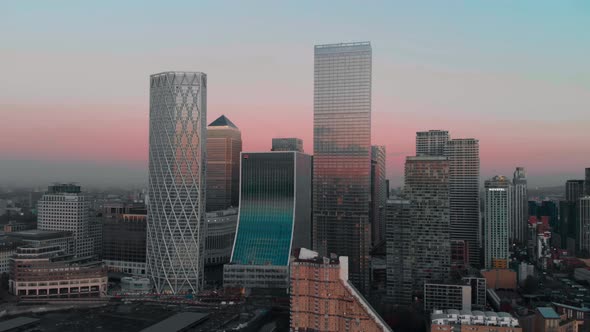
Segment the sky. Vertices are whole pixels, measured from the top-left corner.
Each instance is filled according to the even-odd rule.
[[[313,153],[313,45],[318,44],[371,40],[373,51],[372,143],[387,146],[387,172],[393,186],[402,184],[404,157],[414,155],[415,131],[446,128],[453,138],[473,137],[480,140],[482,178],[498,174],[511,175],[516,166],[526,167],[531,186],[559,186],[568,178],[583,178],[583,169],[590,166],[590,1],[149,1],[56,1],[4,1],[0,5],[0,184],[41,184],[57,181],[72,181],[94,185],[143,185],[147,182],[149,74],[172,70],[201,71],[208,75],[208,123],[223,114],[241,128],[245,151],[269,150],[272,137],[302,137],[306,152]]]

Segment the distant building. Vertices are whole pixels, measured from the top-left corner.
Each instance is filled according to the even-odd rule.
[[[205,266],[227,264],[230,260],[237,226],[238,212],[238,208],[230,208],[230,209],[218,211],[208,212],[206,216],[206,230],[205,253]]]
[[[590,196],[590,168],[586,168],[585,171],[585,180],[584,189],[584,193],[586,196]]]
[[[95,239],[91,238],[89,226],[90,213],[89,208],[90,204],[89,199],[86,195],[81,192],[81,187],[74,184],[58,184],[49,186],[48,190],[38,202],[38,229],[46,231],[67,231],[72,233],[74,242],[74,254],[79,257],[85,257],[94,255]]]
[[[121,272],[133,275],[142,276],[146,276],[146,242],[147,214],[121,214],[113,218],[105,218],[103,222],[102,235],[102,258],[109,271]]]
[[[385,146],[372,145],[371,148],[371,191],[370,217],[372,228],[372,244],[376,245],[385,239],[385,206],[387,198],[385,177],[386,179],[386,151]]]
[[[487,284],[486,279],[482,276],[474,276],[470,276],[462,277],[461,282],[467,285],[471,286],[471,290],[472,300],[471,298],[472,307],[476,307],[481,309],[485,308],[486,304],[486,296]]]
[[[343,256],[338,257],[333,255],[329,258],[322,258],[315,252],[302,248],[291,264],[291,281],[290,330],[296,332],[319,331],[329,331],[333,332],[340,331],[392,331],[348,279],[348,258]]]
[[[207,126],[207,187],[206,206],[207,212],[222,210],[232,207],[237,207],[239,198],[240,154],[242,150],[242,143],[241,132],[237,126],[226,117],[222,115]]]
[[[485,269],[508,268],[509,250],[509,230],[512,213],[512,184],[505,176],[496,176],[485,182],[485,259]]]
[[[450,138],[449,136],[449,132],[444,130],[429,130],[431,131],[416,132],[416,156],[445,156],[444,152],[447,144]]]
[[[456,241],[463,241],[467,246],[469,264],[474,267],[480,267],[481,246],[480,233],[480,171],[479,140],[471,138],[464,139],[452,139],[447,142],[444,150],[444,154],[449,160],[449,175],[450,239]]]
[[[454,270],[463,270],[468,268],[469,264],[469,248],[465,240],[451,240],[451,268]]]
[[[412,278],[414,282],[414,289],[421,289],[425,282],[443,281],[449,278],[451,261],[449,202],[449,163],[446,157],[419,156],[415,157],[407,157],[405,167],[405,183],[404,194],[411,203],[410,214],[411,221],[410,256],[405,258],[412,261]]]
[[[12,242],[7,241],[3,243],[0,243],[0,274],[4,273],[8,273],[10,269],[10,260],[12,256],[16,253],[16,250],[19,244],[19,243]]]
[[[366,293],[369,289],[371,230],[369,217],[370,201],[371,143],[372,48],[370,42],[357,42],[323,45],[315,45],[314,50],[314,145],[313,168],[313,247],[323,255],[334,253],[350,258],[350,279],[361,292]]]
[[[558,231],[561,238],[561,248],[569,250],[567,251],[575,254],[575,253],[580,250],[579,246],[580,244],[578,240],[580,232],[579,215],[579,210],[580,202],[579,199],[575,201],[559,201],[559,227]]]
[[[34,223],[18,223],[15,221],[9,221],[9,223],[4,225],[3,227],[4,233],[6,233],[17,232],[32,229],[36,229],[38,224]]]
[[[584,196],[585,180],[567,180],[566,182],[565,191],[566,201],[571,202],[576,202],[579,198]]]
[[[511,240],[516,241],[522,244],[527,242],[528,202],[528,194],[526,174],[525,168],[517,167],[514,173],[512,187],[511,217],[510,234],[509,236]]]
[[[298,138],[272,138],[272,146],[271,151],[294,151],[304,153],[303,144],[303,140]]]
[[[93,260],[89,258],[76,258],[72,255],[68,255],[58,246],[49,246],[45,247],[19,247],[15,255],[11,259],[9,289],[11,293],[22,298],[60,298],[105,297],[107,290],[107,271],[100,261]]]
[[[414,238],[412,237],[413,225],[411,215],[411,210],[412,206],[409,200],[398,199],[398,200],[391,199],[386,202],[386,291],[389,301],[402,305],[409,305],[412,301],[412,293],[414,289],[413,269],[414,269],[413,249],[412,242]]]
[[[523,330],[519,325],[518,319],[505,312],[479,311],[473,311],[448,309],[450,310],[437,310],[432,313],[430,331],[433,332],[506,332],[522,332]]]
[[[309,246],[311,230],[310,220],[311,208],[311,156],[296,152],[243,152],[241,156],[241,188],[238,225],[230,264],[224,265],[223,277],[224,287],[240,287],[248,289],[265,288],[288,290],[288,271],[291,248]]]
[[[504,268],[500,269],[496,269],[486,270],[479,271],[486,280],[486,284],[488,288],[493,289],[498,289],[517,290],[517,273],[509,269]]]
[[[551,307],[539,307],[535,309],[534,332],[578,332],[577,323],[575,319],[568,319],[566,315],[561,316]]]
[[[576,320],[578,327],[578,331],[587,331],[590,327],[590,308],[586,307],[581,307],[558,303],[553,302],[552,304],[559,315],[564,319],[571,320]]]
[[[585,196],[579,199],[579,221],[580,233],[578,238],[580,250],[590,252],[590,196]]]
[[[446,309],[467,310],[471,310],[472,306],[472,289],[470,285],[460,284],[432,283],[424,283],[424,310],[430,312],[437,310]]]

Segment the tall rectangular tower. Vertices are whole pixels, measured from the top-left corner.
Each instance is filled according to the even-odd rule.
[[[224,210],[230,207],[237,207],[239,194],[239,176],[240,154],[242,150],[242,144],[241,133],[237,126],[223,115],[207,126],[207,182],[206,207],[207,211],[215,211]]]
[[[373,145],[371,148],[371,194],[370,217],[372,228],[372,241],[373,245],[377,245],[381,241],[385,239],[385,205],[387,200],[386,185],[385,179],[386,175],[386,151],[384,146]]]
[[[420,289],[425,281],[445,281],[450,275],[451,246],[450,241],[450,211],[449,188],[449,163],[447,157],[433,156],[418,156],[414,157],[407,157],[405,167],[405,183],[404,192],[411,205],[410,216],[412,224],[412,257],[414,264],[413,276],[414,282],[414,287]]]
[[[147,235],[147,271],[155,286],[157,292],[185,293],[201,291],[203,284],[205,211],[206,141],[206,118],[207,110],[206,93],[207,79],[205,73],[193,72],[165,72],[150,76],[150,122],[149,145],[149,189]]]
[[[496,176],[491,179],[485,181],[485,264],[485,269],[500,268],[507,268],[509,256],[509,238],[512,213],[512,184],[505,176]]]
[[[523,167],[517,167],[513,176],[512,191],[512,200],[510,234],[510,239],[518,242],[522,244],[526,243],[527,239],[528,219],[529,219],[528,210],[528,194],[526,172]]]
[[[585,178],[584,191],[585,195],[590,196],[590,167],[585,169]]]
[[[343,256],[348,256],[350,260],[350,280],[363,292],[368,291],[369,281],[369,250],[371,241],[369,215],[371,152],[371,92],[372,70],[372,48],[369,42],[315,45],[314,70],[314,111],[313,206],[314,248],[322,255],[333,253]]]
[[[449,158],[450,178],[449,194],[450,198],[450,225],[451,239],[463,241],[467,244],[469,257],[469,263],[474,267],[480,267],[480,249],[481,245],[480,236],[480,192],[479,188],[480,182],[480,172],[479,143],[477,139],[468,138],[466,139],[454,139],[447,141],[444,154]]]
[[[585,180],[567,180],[566,183],[565,191],[566,201],[571,202],[576,202],[580,199],[579,198],[584,196]]]

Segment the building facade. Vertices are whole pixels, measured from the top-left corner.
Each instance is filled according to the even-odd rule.
[[[63,250],[65,254],[75,254],[74,238],[71,232],[67,231],[54,231],[32,230],[25,230],[27,231],[13,232],[9,234],[9,238],[22,243],[28,246],[37,247],[58,246]]]
[[[296,332],[321,331],[331,332],[350,331],[360,332],[365,331],[392,331],[389,327],[381,318],[348,279],[348,262],[347,257],[333,255],[329,258],[320,256],[316,253],[302,248],[291,264],[290,291],[291,300],[290,311],[290,330]]]
[[[265,288],[288,289],[288,269],[291,249],[310,245],[311,227],[309,217],[311,213],[311,156],[296,152],[259,152],[253,153],[243,152],[241,158],[241,189],[237,230],[230,264],[225,264],[223,274],[224,286],[251,289]]]
[[[371,148],[371,196],[370,215],[372,239],[373,247],[385,239],[385,205],[387,200],[386,185],[386,150],[385,146],[372,145]]]
[[[89,209],[90,205],[89,198],[81,192],[81,187],[73,184],[57,184],[48,187],[48,190],[38,202],[38,229],[44,231],[67,231],[72,233],[74,244],[74,254],[79,257],[94,256],[94,239],[90,237],[89,223],[90,215]]]
[[[451,262],[449,200],[449,163],[447,157],[423,156],[407,157],[405,165],[405,182],[404,193],[411,204],[410,215],[412,226],[410,245],[412,247],[411,258],[413,262],[413,272],[414,288],[419,289],[423,287],[423,283],[427,281],[444,281],[449,277]]]
[[[238,213],[238,209],[234,208],[230,208],[230,209],[218,211],[208,212],[206,216],[206,232],[205,255],[205,265],[207,266],[225,264],[230,261],[237,225]]]
[[[67,255],[59,246],[49,246],[47,247],[19,247],[11,260],[9,286],[10,292],[20,298],[69,298],[102,297],[106,296],[107,288],[107,271],[100,261],[93,260],[89,257],[81,258],[75,258],[71,255]]]
[[[512,190],[511,217],[510,234],[509,236],[511,240],[522,244],[527,242],[527,233],[528,209],[528,194],[526,172],[523,167],[517,167],[513,176]]]
[[[449,169],[450,173],[449,180],[450,220],[450,234],[451,240],[463,241],[467,244],[469,262],[472,267],[480,267],[481,246],[480,231],[481,227],[480,222],[480,173],[479,140],[468,138],[466,139],[453,139],[448,141],[444,150],[444,154],[449,160]],[[442,139],[438,139],[435,143],[441,144]],[[440,136],[445,137],[444,132]],[[438,152],[438,146],[434,152]]]
[[[590,168],[585,168],[585,180],[584,189],[584,193],[586,196],[590,196]]]
[[[518,319],[506,312],[478,311],[461,311],[450,309],[448,310],[437,310],[431,314],[431,324],[430,331],[433,332],[520,332],[524,331],[520,325]]]
[[[571,202],[576,202],[579,198],[584,196],[585,180],[567,180],[566,182],[565,191],[566,201]]]
[[[223,115],[207,126],[207,181],[206,206],[207,212],[222,210],[232,207],[237,207],[239,196],[239,178],[240,154],[242,150],[242,145],[241,132],[236,125],[231,122],[228,118]]]
[[[449,132],[442,130],[428,130],[430,131],[416,132],[416,156],[445,156],[444,152],[447,144],[449,140]]]
[[[424,283],[424,311],[431,312],[435,310],[447,309],[464,310],[471,310],[472,302],[472,289],[470,285],[435,283]]]
[[[500,268],[507,268],[509,256],[509,228],[511,224],[512,208],[512,184],[505,176],[496,176],[485,182],[485,259],[485,269]]]
[[[590,196],[585,196],[580,198],[579,203],[579,229],[578,238],[579,246],[581,251],[590,252]]]
[[[272,138],[272,146],[271,151],[294,151],[304,153],[303,144],[303,140],[298,138]]]
[[[147,225],[147,215],[143,214],[122,214],[117,217],[104,219],[102,232],[103,246],[103,251],[102,258],[109,271],[120,272],[138,276],[146,276],[146,247]]]
[[[396,199],[387,200],[386,207],[386,290],[388,300],[396,304],[405,305],[411,304],[414,283],[413,274],[413,270],[415,262],[412,243],[414,239],[412,235],[413,227],[411,216],[411,210],[412,206],[410,200]]]
[[[196,72],[166,72],[150,76],[150,123],[149,146],[149,192],[147,226],[147,271],[155,286],[157,293],[167,293],[199,292],[202,288],[203,282],[204,253],[206,150],[207,80],[205,74]]]
[[[367,291],[369,286],[369,254],[371,238],[369,211],[371,160],[371,107],[372,49],[369,42],[316,45],[314,51],[314,147],[313,170],[313,234],[314,248],[324,255],[331,253],[350,257],[350,280],[363,292]]]

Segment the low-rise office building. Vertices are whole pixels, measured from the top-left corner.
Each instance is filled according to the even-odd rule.
[[[49,246],[45,247],[19,247],[10,262],[10,270],[9,289],[11,293],[22,298],[67,298],[90,297],[102,297],[106,295],[107,287],[107,271],[101,262],[94,260],[90,257],[76,257],[70,254],[66,254],[59,246]]]
[[[229,208],[231,209],[210,212],[206,214],[206,224],[205,257],[205,265],[207,266],[227,264],[230,260],[236,231],[238,214],[238,209],[234,208]]]
[[[431,332],[510,332],[522,332],[518,319],[505,312],[479,311],[459,310],[450,309],[446,310],[435,310],[431,316]]]
[[[472,290],[470,285],[460,284],[425,283],[424,288],[424,310],[431,312],[435,310],[447,309],[466,310],[471,310],[472,306]]]

